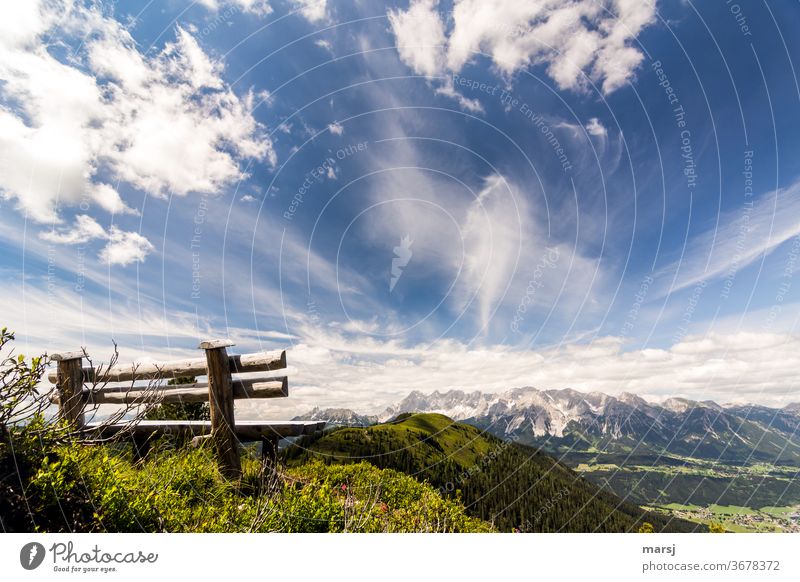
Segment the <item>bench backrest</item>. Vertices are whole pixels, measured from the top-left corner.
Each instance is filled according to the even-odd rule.
[[[227,348],[234,344],[227,340],[208,340],[200,343],[199,348],[205,350],[206,357],[141,365],[133,364],[126,366],[115,365],[107,369],[96,370],[82,365],[85,352],[69,352],[51,355],[52,359],[57,362],[57,370],[48,375],[48,379],[57,385],[53,400],[58,402],[62,416],[68,420],[77,431],[85,427],[84,409],[87,405],[104,404],[134,405],[155,402],[178,403],[209,402],[211,421],[211,437],[221,458],[221,469],[231,474],[240,472],[239,456],[236,450],[237,442],[234,427],[233,400],[238,399],[288,397],[288,376],[279,373],[260,377],[234,378],[233,374],[286,370],[286,351],[269,351],[240,355],[228,355]],[[187,377],[206,376],[207,381],[190,384],[166,384],[169,379]],[[137,387],[136,382],[149,381],[147,388]],[[91,383],[95,388],[86,388],[84,383]]]

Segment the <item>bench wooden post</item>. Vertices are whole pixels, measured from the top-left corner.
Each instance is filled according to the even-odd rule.
[[[207,365],[210,413],[211,423],[211,436],[215,449],[220,471],[226,477],[236,479],[241,478],[241,465],[237,439],[234,426],[234,405],[232,381],[229,359],[226,348],[235,344],[226,340],[208,340],[200,343],[199,347],[205,350]]]
[[[57,380],[56,385],[59,396],[59,406],[61,417],[65,419],[70,427],[74,430],[81,430],[85,424],[84,403],[82,395],[83,385],[83,373],[82,364],[83,352],[66,352],[58,354],[54,354],[50,357],[57,362]]]

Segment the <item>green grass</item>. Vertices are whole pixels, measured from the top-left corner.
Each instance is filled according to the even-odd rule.
[[[623,501],[606,491],[601,490],[567,467],[535,449],[501,440],[472,426],[459,423],[439,414],[406,414],[391,422],[363,428],[344,428],[333,430],[320,437],[304,439],[284,453],[287,463],[291,465],[317,459],[327,463],[351,463],[365,460],[378,467],[395,469],[430,483],[444,494],[462,500],[469,514],[494,523],[502,532],[517,529],[524,531],[637,531],[643,521],[651,522],[658,530],[665,527],[673,531],[691,531],[694,526],[681,520],[668,521],[659,515],[646,514],[640,507]]]
[[[760,508],[761,512],[778,517],[800,512],[800,506],[767,506]]]
[[[671,503],[661,506],[661,507],[672,510],[691,511],[696,511],[702,509],[700,506],[692,505],[688,505],[676,503]]]
[[[24,495],[33,512],[33,522],[25,523],[28,513],[16,514],[8,504],[0,503],[0,520],[6,529],[18,531],[139,532],[484,532],[493,530],[488,523],[467,515],[459,501],[444,498],[432,487],[397,471],[380,469],[368,463],[329,466],[315,460],[292,467],[279,479],[264,480],[257,457],[246,455],[243,459],[244,475],[240,483],[221,479],[213,453],[207,448],[156,448],[140,463],[133,462],[127,446],[84,446],[75,444],[58,446],[46,453],[27,477]]]
[[[495,444],[476,430],[464,425],[454,424],[452,420],[445,416],[436,414],[418,414],[389,423],[377,425],[366,428],[342,428],[313,444],[316,456],[329,456],[337,460],[347,460],[363,457],[368,459],[377,455],[401,453],[411,455],[417,462],[432,463],[450,461],[464,467],[472,466],[489,453]]]

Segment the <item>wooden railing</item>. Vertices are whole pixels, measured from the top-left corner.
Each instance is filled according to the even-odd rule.
[[[128,430],[135,442],[146,442],[156,434],[188,434],[195,437],[210,438],[213,444],[220,470],[226,477],[237,478],[241,476],[239,442],[261,440],[264,463],[275,467],[278,441],[282,438],[312,433],[324,428],[325,422],[235,421],[234,400],[239,399],[288,397],[286,351],[269,351],[240,355],[228,355],[227,348],[235,344],[227,340],[208,340],[200,343],[199,348],[205,350],[205,357],[144,365],[119,366],[115,364],[106,368],[83,367],[84,351],[53,354],[50,358],[58,363],[56,369],[47,378],[57,386],[52,398],[59,406],[61,414],[76,432],[89,438],[106,438]],[[148,420],[110,422],[86,422],[85,407],[103,404],[116,404],[128,406],[149,405],[156,403],[192,403],[209,402],[210,421]],[[160,382],[176,378],[206,376],[208,381],[189,384],[169,384]],[[237,379],[232,375],[253,372],[277,372],[266,377]],[[143,381],[148,381],[148,387],[136,386]]]

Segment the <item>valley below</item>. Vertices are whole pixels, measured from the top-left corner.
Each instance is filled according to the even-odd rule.
[[[771,466],[763,464],[744,466],[732,466],[696,459],[671,458],[669,463],[661,463],[663,459],[653,458],[650,464],[599,462],[581,462],[574,466],[575,470],[588,480],[633,502],[658,512],[706,525],[713,522],[721,523],[730,531],[753,532],[768,532],[773,531],[800,532],[800,503],[798,495],[798,468],[789,466]]]

